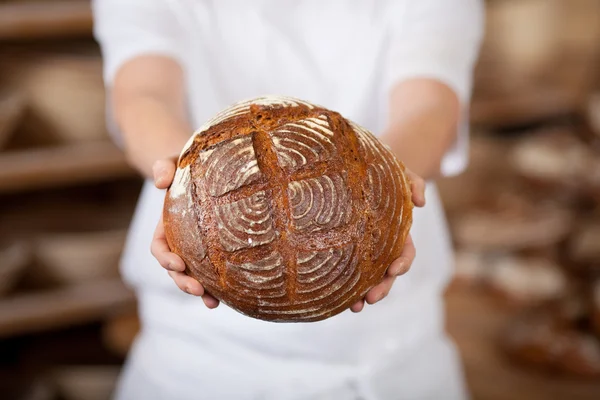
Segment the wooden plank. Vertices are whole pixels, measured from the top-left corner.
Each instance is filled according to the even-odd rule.
[[[29,189],[45,188],[63,185],[104,180],[108,178],[135,176],[136,172],[128,165],[124,155],[115,145],[108,141],[98,141],[54,147],[0,153],[0,192],[12,192]]]
[[[465,369],[467,382],[474,400],[550,400],[554,399],[585,400],[600,400],[600,382],[564,376],[557,376],[515,365],[510,362],[498,346],[499,338],[515,311],[500,305],[489,295],[474,290],[457,287],[450,290],[447,295],[447,321],[448,330],[457,344],[460,351]]]
[[[133,309],[135,305],[135,298],[132,292],[118,279],[91,282],[79,285],[40,293],[22,294],[0,299],[0,338],[4,338],[17,335],[37,332],[90,322],[121,312]]]
[[[90,2],[82,0],[58,0],[60,1],[0,3],[0,40],[17,39],[54,38],[80,36],[91,36],[93,24]]]
[[[542,91],[537,90],[526,93],[514,93],[510,99],[506,97],[494,99],[475,99],[471,105],[470,116],[470,122],[475,125],[480,126],[507,127],[531,124],[540,121],[572,114],[580,109],[584,99],[576,93],[562,93],[550,90]]]

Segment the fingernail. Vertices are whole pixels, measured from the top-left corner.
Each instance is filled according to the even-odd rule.
[[[159,170],[156,176],[156,183],[158,184],[162,184],[162,183],[165,179],[165,175],[163,170]]]
[[[404,268],[404,263],[399,264],[401,265],[396,266],[391,270],[391,274],[394,276],[398,276]]]
[[[172,270],[170,271],[180,272],[180,270],[181,269],[177,268],[177,264],[172,261],[169,261],[167,265],[167,269]]]
[[[156,164],[155,163],[152,167],[152,169],[155,180],[158,180],[160,177],[160,167]]]
[[[160,184],[164,179],[165,181],[166,172],[164,167],[160,166],[155,166],[153,169],[154,180],[156,184]]]

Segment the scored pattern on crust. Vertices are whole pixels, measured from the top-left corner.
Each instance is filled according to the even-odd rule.
[[[205,124],[199,131],[201,132],[226,120],[249,113],[251,105],[268,106],[297,107],[301,105],[313,109],[314,105],[295,98],[279,96],[267,96],[259,98],[243,101],[219,113]]]
[[[243,295],[264,299],[273,299],[284,298],[286,295],[286,289],[284,267],[284,261],[282,257],[276,250],[264,258],[253,262],[247,262],[239,264],[229,261],[225,262],[228,269],[228,274],[237,277],[226,281],[226,285],[233,290]]]
[[[297,279],[298,285],[297,289],[298,293],[309,293],[322,290],[322,295],[326,296],[335,291],[335,285],[331,284],[343,275],[351,263],[351,258],[354,248],[354,244],[350,244],[345,247],[334,249],[333,248],[323,251],[299,252],[297,256]]]
[[[295,98],[283,96],[275,96],[269,95],[239,102],[224,110],[218,113],[199,128],[189,139],[182,150],[180,158],[188,151],[194,142],[195,138],[214,126],[227,120],[240,116],[248,114],[252,105],[264,106],[269,107],[275,106],[280,107],[294,107],[303,106],[311,109],[315,108],[315,105]]]
[[[316,162],[327,161],[332,158],[335,153],[335,146],[333,142],[333,132],[330,127],[325,114],[318,117],[307,118],[294,122],[288,123],[276,130],[271,135],[276,153],[280,165],[285,168],[295,169]]]
[[[219,114],[197,132],[206,136],[198,146],[193,138],[182,152],[192,155],[178,170],[178,178],[170,189],[165,203],[179,201],[182,194],[198,193],[193,205],[198,212],[198,229],[203,232],[207,253],[203,261],[192,266],[213,267],[210,274],[194,271],[189,273],[203,283],[209,292],[238,311],[257,318],[274,321],[316,321],[332,316],[346,309],[382,278],[390,262],[399,255],[411,221],[411,209],[409,183],[399,162],[370,132],[330,111],[294,98],[265,97],[237,104]],[[188,246],[184,246],[184,260],[195,259]],[[218,136],[220,123],[227,127],[228,136]],[[171,228],[166,232],[168,237],[186,235]]]
[[[404,203],[395,194],[401,192],[401,188],[409,185],[404,174],[395,173],[400,167],[397,160],[389,151],[379,144],[378,140],[369,132],[358,124],[350,122],[357,135],[361,153],[367,163],[367,174],[369,183],[366,187],[369,194],[368,198],[376,227],[373,231],[373,258],[377,261],[386,255],[398,240],[404,229],[403,224],[394,223],[394,221],[407,221],[403,214],[404,210]],[[387,230],[389,234],[383,234],[383,229]]]
[[[201,161],[205,170],[205,180],[208,194],[214,197],[220,196],[228,192],[258,181],[262,176],[261,172],[258,166],[254,150],[251,136],[248,135],[235,138],[229,141],[220,143],[212,148],[208,149],[200,154]]]
[[[214,210],[215,219],[217,224],[221,244],[226,251],[230,252],[245,248],[249,248],[254,247],[272,242],[276,238],[277,234],[273,227],[273,223],[271,215],[271,205],[268,197],[271,192],[260,191],[247,198],[230,203],[216,206]]]
[[[294,229],[303,232],[312,232],[335,228],[349,222],[352,212],[352,204],[349,191],[345,182],[345,173],[333,173],[313,178],[290,182],[287,190],[291,209],[292,225]]]

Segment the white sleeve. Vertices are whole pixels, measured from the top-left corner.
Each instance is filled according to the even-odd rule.
[[[103,58],[103,72],[106,89],[109,93],[115,76],[121,66],[130,60],[138,56],[151,54],[170,57],[176,60],[185,69],[184,57],[188,43],[188,39],[184,33],[182,24],[172,7],[173,3],[168,0],[92,0],[92,8],[94,19],[94,35],[100,46]],[[112,106],[108,103],[106,108],[108,131],[117,145],[122,146],[122,139],[112,114]],[[110,95],[106,95],[107,102],[110,102]]]
[[[387,67],[386,80],[390,88],[401,81],[413,78],[428,78],[437,80],[445,84],[455,92],[461,103],[463,112],[458,130],[457,140],[442,161],[442,174],[453,175],[461,172],[466,167],[468,156],[468,105],[470,101],[473,80],[472,76],[484,32],[484,0],[414,0],[405,3],[403,23],[393,28],[391,36],[391,47]]]
[[[183,64],[187,43],[187,39],[179,19],[169,0],[92,0],[92,7],[94,19],[94,36],[100,45],[104,62],[104,77],[106,85],[110,86],[118,70],[124,63],[137,56],[149,54],[168,56]]]

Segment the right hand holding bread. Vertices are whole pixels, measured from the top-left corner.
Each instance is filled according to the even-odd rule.
[[[215,308],[219,305],[219,301],[205,291],[202,285],[196,280],[185,273],[185,264],[181,257],[171,251],[167,243],[164,230],[162,214],[161,215],[151,243],[151,251],[153,256],[157,259],[161,266],[167,270],[169,275],[181,290],[189,294],[197,296],[201,296],[205,304],[209,308]],[[176,169],[176,157],[169,159],[165,159],[156,161],[153,166],[153,173],[155,186],[159,189],[166,189],[172,184]]]

